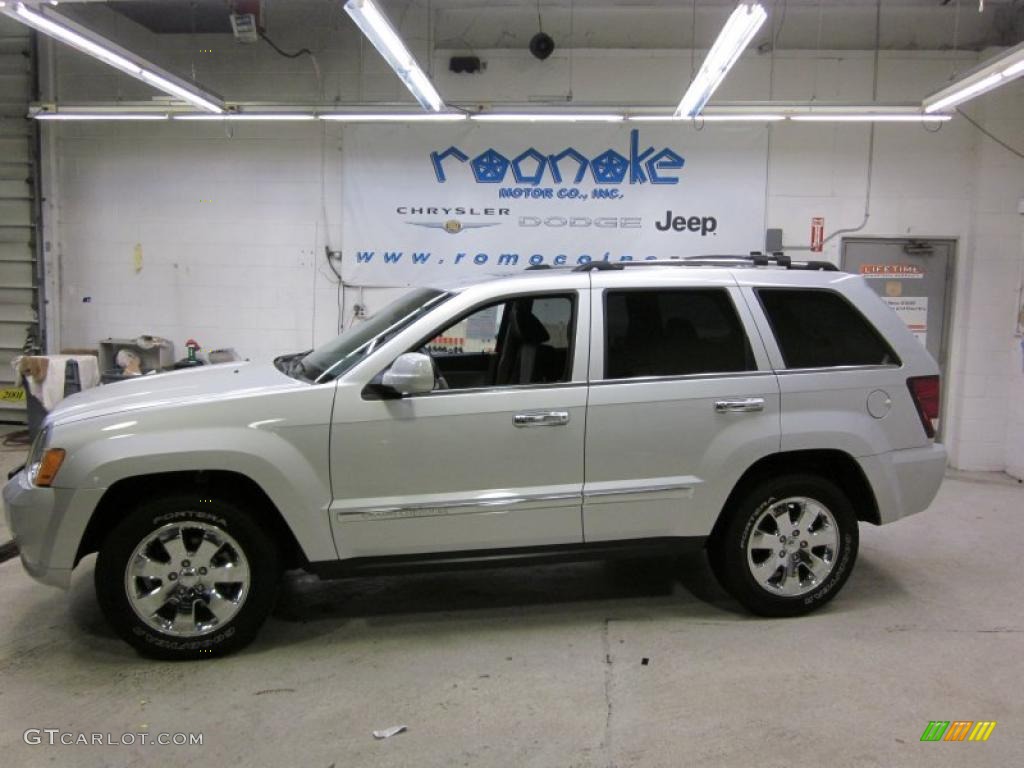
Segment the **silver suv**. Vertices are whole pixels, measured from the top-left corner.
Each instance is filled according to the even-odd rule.
[[[823,264],[757,256],[623,264],[593,263],[573,270],[543,269],[466,284],[417,288],[319,349],[265,363],[226,364],[118,383],[72,396],[50,415],[26,465],[4,488],[5,509],[26,569],[41,582],[66,587],[79,560],[96,551],[95,585],[103,612],[124,639],[150,656],[180,658],[228,652],[250,641],[272,608],[282,570],[299,567],[326,577],[426,566],[445,567],[678,552],[685,541],[703,541],[718,579],[740,603],[762,616],[804,615],[834,597],[851,573],[858,549],[858,521],[880,525],[926,509],[937,492],[947,460],[935,438],[939,401],[938,368],[929,354],[863,280]]]

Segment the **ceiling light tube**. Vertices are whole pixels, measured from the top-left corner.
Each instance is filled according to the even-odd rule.
[[[160,90],[210,112],[221,112],[224,108],[216,96],[202,91],[146,62],[136,63],[133,55],[101,36],[65,18],[44,14],[41,10],[19,2],[13,9],[5,9],[0,12],[121,71],[143,81]]]
[[[318,115],[321,120],[345,122],[449,122],[465,120],[467,115],[459,113],[326,113]]]
[[[952,120],[951,115],[905,114],[867,113],[865,114],[794,114],[788,116],[790,120],[809,122],[941,122]]]
[[[35,120],[46,121],[157,121],[169,119],[167,114],[151,113],[93,113],[59,112],[55,113],[45,112],[39,112],[32,116]]]
[[[223,112],[222,107],[199,94],[162,76],[144,69],[141,74],[143,80],[157,89],[178,97],[190,104],[215,113]]]
[[[932,100],[925,100],[924,109],[926,113],[932,113],[955,106],[996,87],[1004,80],[1003,75],[997,72],[973,83],[958,87],[940,98]]]
[[[693,117],[698,115],[726,75],[736,62],[767,18],[767,14],[762,5],[756,2],[742,2],[733,11],[680,102],[675,113],[680,116]]]
[[[525,114],[507,113],[483,113],[470,116],[472,120],[484,122],[619,122],[625,119],[623,115],[617,114],[585,113],[547,113]]]
[[[928,96],[923,103],[923,108],[927,114],[949,109],[1024,75],[1024,42],[1003,53],[969,73],[950,85]]]
[[[18,3],[15,9],[16,18],[31,27],[71,46],[112,66],[136,77],[141,76],[142,69],[131,61],[102,46],[65,26],[45,17],[22,3]]]
[[[668,115],[633,115],[628,117],[628,121],[647,122],[669,122],[684,123],[696,121],[715,122],[762,122],[781,121],[785,119],[785,115],[764,113],[708,114],[703,113],[695,117]]]
[[[415,59],[385,15],[377,6],[373,0],[348,0],[344,6],[345,10],[399,77],[424,109],[439,112],[446,106],[428,77],[419,66]]]
[[[173,114],[173,120],[198,121],[221,121],[225,120],[234,121],[308,121],[316,120],[316,116],[310,113],[231,113],[227,114]]]

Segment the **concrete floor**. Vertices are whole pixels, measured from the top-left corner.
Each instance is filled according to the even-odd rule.
[[[1024,539],[1024,489],[996,476],[948,478],[932,510],[883,529],[863,526],[860,562],[843,593],[823,611],[802,620],[763,620],[746,615],[718,589],[700,557],[678,569],[661,562],[627,565],[593,564],[325,583],[297,574],[288,579],[278,610],[254,645],[235,657],[190,665],[142,660],[111,634],[98,613],[92,589],[92,558],[83,563],[68,595],[31,582],[15,559],[0,566],[0,763],[12,766],[200,765],[391,766],[793,766],[1007,766],[1024,764],[1024,600],[1021,543]],[[126,747],[25,745],[22,734],[28,727],[104,733],[201,731],[203,746]],[[919,743],[927,722],[935,720],[996,720],[998,725],[987,743]],[[375,742],[370,731],[401,723],[408,732]]]

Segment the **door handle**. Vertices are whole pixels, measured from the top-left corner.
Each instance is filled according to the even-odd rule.
[[[569,412],[565,411],[539,411],[537,412],[526,412],[515,414],[513,421],[515,427],[548,426],[559,426],[568,424],[570,420]]]
[[[764,398],[742,398],[744,399],[726,400],[719,400],[714,403],[714,408],[717,413],[730,413],[753,412],[763,411],[765,403]]]

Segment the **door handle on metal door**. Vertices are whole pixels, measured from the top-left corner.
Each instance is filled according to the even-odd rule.
[[[527,412],[515,414],[513,422],[516,427],[546,426],[558,426],[568,424],[570,419],[568,411],[539,411],[537,412]]]
[[[763,398],[745,398],[733,400],[719,400],[714,403],[714,408],[717,413],[729,413],[752,412],[764,411],[765,402]]]

